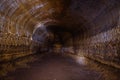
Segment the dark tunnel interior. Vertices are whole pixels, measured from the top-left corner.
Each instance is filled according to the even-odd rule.
[[[120,0],[0,0],[0,80],[120,80],[119,75],[120,77]]]

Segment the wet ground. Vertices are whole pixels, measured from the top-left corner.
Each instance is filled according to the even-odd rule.
[[[3,72],[8,69],[10,69],[9,72],[5,72],[8,74],[4,76],[6,77],[1,77],[1,80],[120,80],[119,75],[120,77],[120,70],[118,69],[113,68],[105,65],[103,65],[94,61],[92,61],[83,57],[78,57],[74,56],[70,57],[66,56],[62,56],[58,54],[46,54],[46,55],[41,57],[41,55],[34,56],[30,56],[19,60],[13,63],[7,63],[10,65],[4,65],[5,68],[5,66],[7,67],[3,70],[2,70]],[[0,73],[2,73],[1,71]]]

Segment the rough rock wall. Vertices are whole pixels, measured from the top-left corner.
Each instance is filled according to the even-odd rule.
[[[120,62],[119,64],[120,58],[120,27],[115,27],[117,28],[114,28],[110,30],[106,31],[108,32],[101,33],[97,35],[94,36],[82,41],[81,42],[80,51],[79,49],[80,53],[81,55],[81,52],[84,56],[100,62],[105,64],[110,65],[115,67],[120,68]]]

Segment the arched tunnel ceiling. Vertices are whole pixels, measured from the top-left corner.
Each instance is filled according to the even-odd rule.
[[[83,32],[87,34],[96,34],[94,31],[98,32],[98,33],[116,26],[118,22],[118,20],[120,9],[120,1],[118,0],[0,0],[0,23],[2,31],[7,31],[13,33],[25,34],[26,32],[31,33],[32,33],[38,23],[44,23],[53,25],[54,23],[51,22],[55,22],[54,21],[59,23],[60,24],[55,23],[61,26],[64,27],[60,29],[65,29],[69,31],[79,33],[77,32],[83,33]],[[92,33],[91,32],[92,30]]]

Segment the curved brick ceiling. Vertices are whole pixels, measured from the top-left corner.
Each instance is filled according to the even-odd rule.
[[[114,26],[117,24],[119,12],[120,2],[119,0],[0,0],[0,20],[1,28],[3,27],[7,29],[8,29],[9,32],[14,33],[18,32],[22,34],[27,32],[31,32],[32,33],[36,25],[43,22],[50,22],[50,24],[55,24],[51,22],[56,22],[60,23],[57,25],[60,25],[71,31],[76,32],[85,32],[85,30],[88,34],[90,31],[94,31],[96,30],[99,32],[104,31],[105,28],[103,27],[109,28],[110,26]]]

